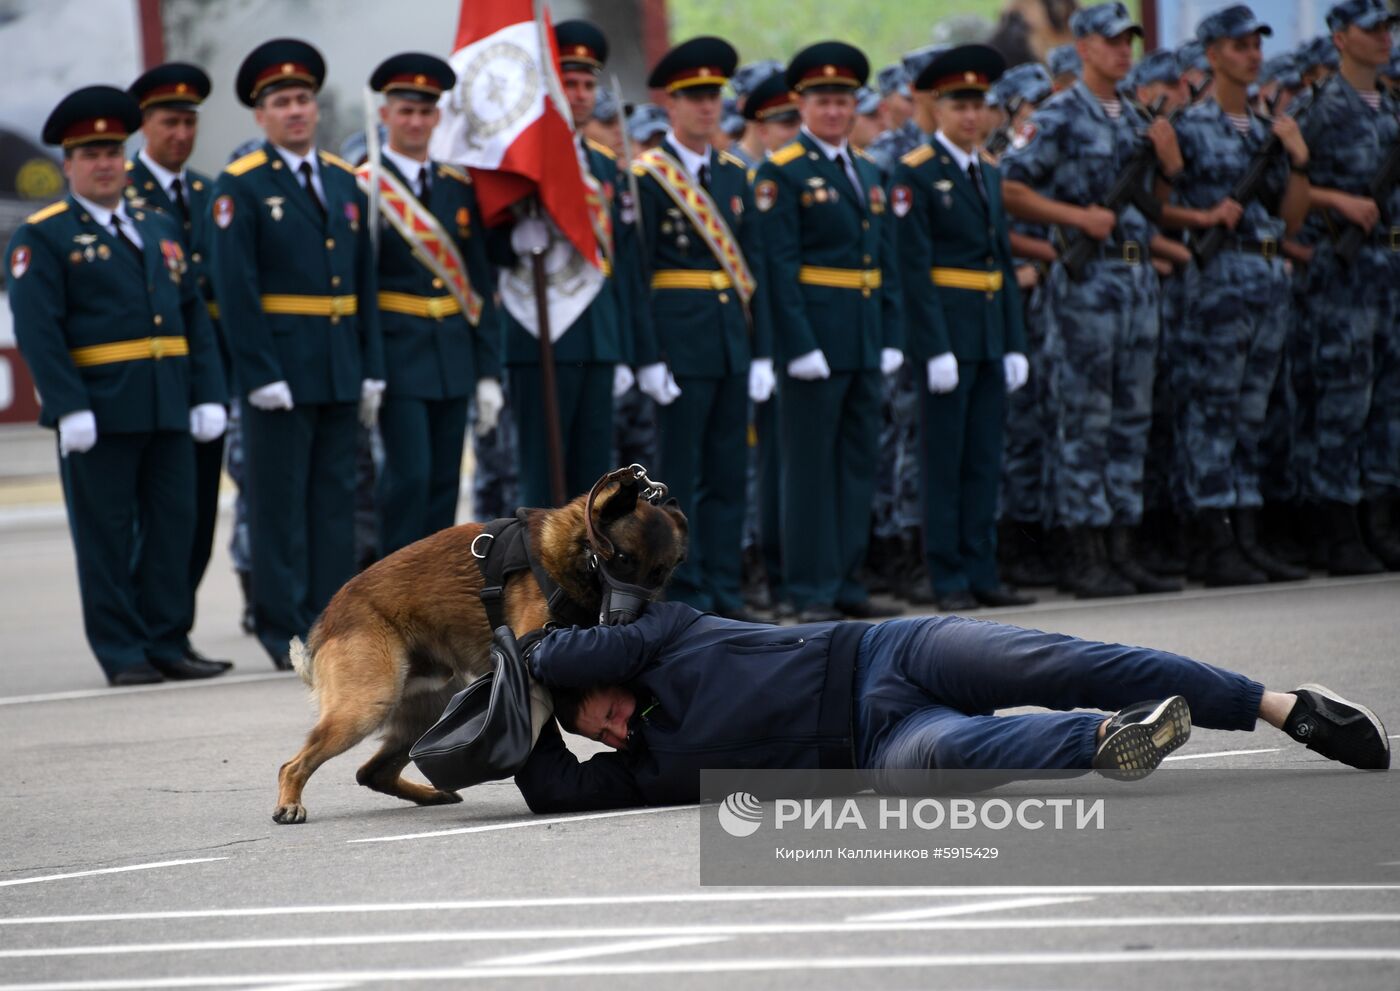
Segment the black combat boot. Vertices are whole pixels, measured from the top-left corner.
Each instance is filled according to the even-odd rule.
[[[1181,591],[1183,587],[1181,582],[1173,579],[1160,577],[1147,570],[1137,558],[1134,547],[1133,528],[1119,525],[1109,528],[1107,539],[1108,559],[1114,569],[1140,593],[1160,593]]]
[[[1338,502],[1328,502],[1325,506],[1327,529],[1330,539],[1327,549],[1327,569],[1332,576],[1362,575],[1382,573],[1386,570],[1385,565],[1370,552],[1362,540],[1355,506]]]
[[[1259,541],[1259,509],[1251,507],[1237,507],[1232,511],[1231,520],[1237,545],[1247,561],[1265,574],[1270,581],[1296,581],[1305,579],[1309,576],[1306,568],[1288,563],[1271,554]]]
[[[1360,507],[1359,519],[1364,540],[1371,553],[1382,562],[1389,571],[1400,571],[1400,522],[1397,518],[1397,500],[1392,497],[1364,500]]]
[[[905,531],[900,540],[900,564],[893,586],[895,596],[914,606],[935,605],[939,600],[931,585],[920,531]]]
[[[1104,531],[1098,528],[1078,527],[1070,530],[1070,564],[1066,576],[1070,590],[1078,599],[1128,596],[1136,593],[1136,587],[1109,564],[1104,541]]]
[[[1207,587],[1265,584],[1269,576],[1245,557],[1237,543],[1226,509],[1210,509],[1201,511],[1197,520],[1197,538],[1202,556],[1202,580]]]
[[[1043,530],[1039,524],[1008,521],[999,526],[999,558],[1001,562],[1001,573],[1010,584],[1021,586],[1052,586],[1058,578],[1058,570],[1052,566],[1046,554],[1047,548]]]

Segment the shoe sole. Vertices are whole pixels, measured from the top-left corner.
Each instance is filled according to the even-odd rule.
[[[1339,704],[1347,706],[1363,714],[1375,729],[1387,754],[1390,752],[1390,744],[1384,724],[1369,708],[1346,698],[1326,687],[1316,683],[1305,683],[1298,686],[1297,691],[1306,690],[1317,694]]]
[[[1180,696],[1173,696],[1163,701],[1144,721],[1119,729],[1103,741],[1095,755],[1093,767],[1108,776],[1121,780],[1140,780],[1155,770],[1166,757],[1186,743],[1191,732],[1191,716],[1186,700]]]

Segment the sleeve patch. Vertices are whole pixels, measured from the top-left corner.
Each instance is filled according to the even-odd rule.
[[[32,255],[29,246],[21,245],[13,250],[10,260],[10,268],[11,276],[16,280],[20,279],[27,271],[30,265]]]
[[[890,189],[890,199],[892,211],[897,218],[901,218],[907,215],[912,208],[913,202],[912,189],[907,184],[897,184]]]

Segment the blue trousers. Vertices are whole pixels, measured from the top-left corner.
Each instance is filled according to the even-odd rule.
[[[966,770],[989,769],[1090,769],[1103,712],[1054,712],[996,716],[995,709],[1024,706],[1063,710],[1082,708],[1113,711],[1137,702],[1180,694],[1188,700],[1194,725],[1216,729],[1253,730],[1264,686],[1241,675],[1165,651],[1092,641],[948,615],[891,621],[874,626],[861,638],[855,682],[855,738],[858,767],[876,772],[872,783],[880,790],[881,772],[914,769]]]

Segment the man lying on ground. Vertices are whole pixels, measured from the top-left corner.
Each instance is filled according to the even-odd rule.
[[[1385,729],[1374,713],[1317,684],[1287,692],[1272,691],[1240,674],[1164,651],[1097,642],[953,616],[893,620],[878,625],[834,621],[785,628],[726,620],[677,603],[654,604],[633,624],[554,631],[527,648],[530,670],[554,695],[558,719],[565,728],[614,748],[581,762],[566,748],[555,722],[547,724],[516,782],[535,813],[698,802],[701,768],[866,769],[875,789],[892,788],[895,772],[911,770],[1098,770],[1115,777],[1142,778],[1187,740],[1191,725],[1249,732],[1260,718],[1325,757],[1363,769],[1388,769],[1391,755]],[[996,716],[994,710],[1019,706],[1117,711],[1115,715],[1065,711]]]

